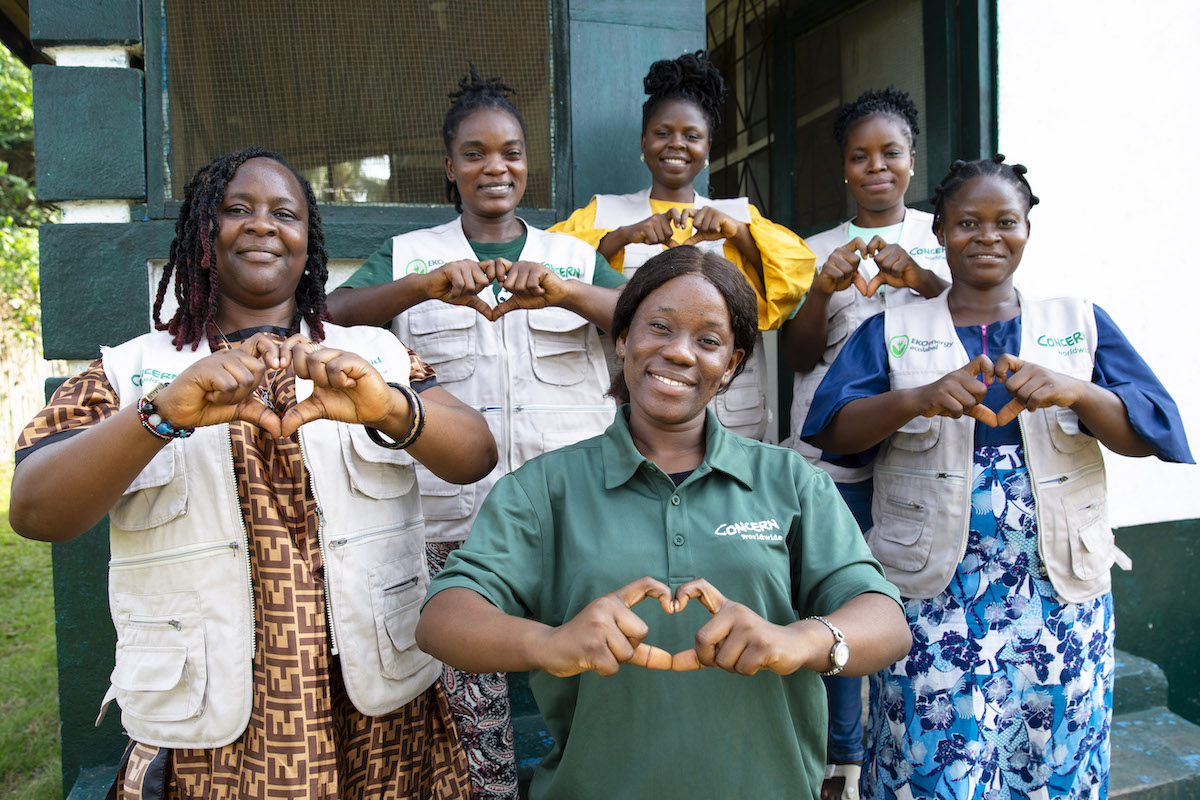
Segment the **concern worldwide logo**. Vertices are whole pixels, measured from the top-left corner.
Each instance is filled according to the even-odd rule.
[[[902,357],[906,352],[909,346],[909,337],[906,335],[898,335],[891,338],[888,343],[889,352],[893,357],[898,358]]]

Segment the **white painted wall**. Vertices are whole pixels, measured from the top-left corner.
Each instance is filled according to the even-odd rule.
[[[998,25],[999,151],[1029,167],[1028,179],[1042,202],[1031,214],[1032,233],[1017,279],[1028,291],[1040,294],[1074,294],[1089,297],[1108,311],[1160,377],[1179,404],[1194,453],[1200,454],[1200,370],[1193,360],[1200,351],[1200,293],[1187,276],[1200,262],[1192,212],[1200,198],[1200,153],[1193,148],[1200,120],[1195,83],[1200,75],[1200,5],[1193,0],[1159,0],[1135,4],[1124,0],[1000,0]],[[1200,467],[1164,464],[1155,459],[1129,459],[1106,453],[1113,525],[1121,526],[1200,517]]]

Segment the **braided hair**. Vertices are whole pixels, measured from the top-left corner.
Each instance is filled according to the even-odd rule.
[[[835,120],[833,134],[841,150],[845,151],[850,130],[861,121],[872,116],[883,116],[896,120],[905,130],[911,150],[915,147],[915,138],[919,132],[917,107],[907,93],[890,86],[886,89],[874,89],[863,92],[856,100],[843,106]]]
[[[643,81],[645,93],[650,96],[643,104],[642,133],[646,132],[651,118],[661,104],[669,100],[682,99],[696,104],[704,114],[708,123],[710,136],[715,133],[720,124],[720,108],[727,94],[726,84],[720,72],[710,60],[706,51],[699,50],[694,53],[685,53],[674,60],[661,60],[653,63]]]
[[[154,329],[170,331],[176,350],[190,344],[194,351],[205,337],[213,351],[217,348],[216,308],[220,294],[215,251],[219,224],[218,211],[228,183],[242,164],[253,158],[270,158],[292,172],[306,195],[308,210],[308,238],[306,266],[295,292],[297,311],[289,332],[298,333],[301,319],[308,323],[312,339],[319,342],[324,336],[322,321],[329,318],[325,301],[325,284],[328,277],[327,258],[321,221],[314,194],[309,182],[290,167],[280,154],[259,147],[251,147],[221,156],[199,169],[185,187],[184,198],[176,223],[168,261],[159,284],[153,310]],[[178,310],[166,324],[160,319],[165,293],[174,273]]]
[[[1032,192],[1030,185],[1025,176],[1027,169],[1023,164],[1006,164],[1004,154],[996,154],[992,158],[970,161],[956,160],[950,166],[947,174],[935,189],[933,198],[934,212],[932,228],[935,233],[942,227],[945,206],[948,201],[967,181],[982,176],[997,176],[1013,184],[1024,198],[1027,212],[1041,201]]]
[[[447,155],[451,155],[451,148],[461,121],[477,110],[492,108],[507,112],[515,118],[521,129],[522,137],[527,139],[526,127],[520,112],[509,98],[508,94],[516,94],[516,90],[503,82],[499,77],[481,78],[473,63],[468,62],[469,74],[458,81],[459,90],[448,95],[452,102],[444,118],[442,129],[443,141]],[[446,200],[453,204],[460,215],[463,210],[460,193],[455,183],[446,178]]]

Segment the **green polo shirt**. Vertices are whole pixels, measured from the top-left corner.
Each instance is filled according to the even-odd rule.
[[[393,241],[389,239],[372,255],[341,285],[346,288],[364,288],[380,285],[394,280],[393,267]],[[468,241],[477,259],[481,261],[500,258],[515,262],[519,259],[527,238],[527,233],[523,232],[518,238],[510,242],[488,243]],[[621,288],[627,280],[622,274],[613,269],[601,255],[597,252],[592,284],[607,288]]]
[[[593,600],[647,574],[675,587],[695,577],[704,577],[725,595],[779,625],[833,611],[863,592],[881,592],[899,601],[897,590],[887,582],[830,478],[792,451],[729,434],[708,411],[705,461],[678,486],[631,443],[625,407],[603,435],[535,458],[500,480],[490,492],[463,548],[453,553],[430,587],[430,595],[454,586],[473,589],[509,615],[529,617],[557,627]],[[816,798],[825,760],[826,700],[818,674],[804,669],[786,677],[763,671],[748,678],[712,668],[688,673],[657,672],[626,665],[612,678],[590,673],[562,679],[537,670],[530,674],[531,689],[556,744],[534,775],[531,798]],[[665,615],[655,600],[634,607],[651,629],[646,641],[674,653],[694,646],[694,634],[710,617],[697,601],[677,615]]]

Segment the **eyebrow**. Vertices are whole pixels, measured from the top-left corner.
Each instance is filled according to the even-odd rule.
[[[303,201],[287,196],[278,196],[268,199],[268,203],[272,205],[289,205],[306,206],[307,202]],[[253,200],[254,198],[252,194],[248,192],[236,192],[226,194],[224,201],[227,202],[233,200]]]
[[[704,324],[711,327],[718,328],[725,324],[725,321],[721,320],[708,319],[704,320]],[[657,310],[660,312],[666,312],[677,313],[678,309],[666,306],[659,306]]]
[[[460,144],[460,148],[473,147],[486,147],[486,143],[480,140],[469,140]],[[513,139],[507,141],[502,144],[502,147],[507,147],[515,145],[523,146],[524,144],[523,140],[519,139]]]

